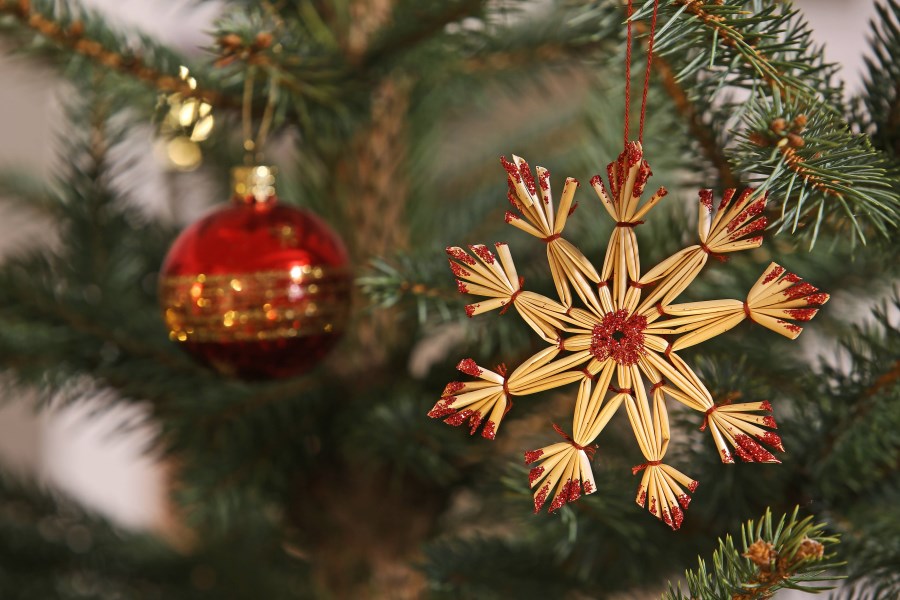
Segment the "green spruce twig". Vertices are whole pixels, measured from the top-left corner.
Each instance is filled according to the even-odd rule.
[[[814,524],[811,516],[798,520],[798,507],[791,514],[782,516],[776,525],[769,509],[758,522],[749,521],[742,527],[740,551],[730,535],[720,540],[718,549],[713,553],[711,570],[701,557],[697,569],[686,572],[687,593],[678,585],[670,584],[668,591],[662,596],[666,600],[764,600],[772,597],[777,590],[788,588],[815,593],[834,587],[820,584],[834,581],[839,578],[826,572],[839,565],[830,561],[838,538],[824,534],[824,524]]]
[[[102,69],[122,75],[164,93],[178,93],[184,96],[200,97],[220,105],[224,100],[219,91],[200,87],[192,87],[177,76],[179,66],[188,64],[185,58],[141,35],[125,36],[110,29],[102,17],[84,8],[74,0],[59,2],[51,0],[0,0],[0,32],[17,39],[20,51],[47,57],[64,64],[80,56]],[[200,67],[192,67],[192,71],[196,74]]]
[[[874,56],[866,58],[868,72],[865,83],[865,93],[862,99],[867,110],[861,124],[864,130],[870,134],[874,145],[881,150],[896,156],[900,155],[900,59],[900,4],[895,0],[876,4],[877,19],[871,22],[872,34],[871,51]]]
[[[685,88],[697,114],[701,114],[719,148],[728,148],[728,161],[741,178],[771,192],[771,205],[782,207],[776,226],[807,238],[812,246],[824,226],[864,243],[874,235],[885,239],[896,228],[898,204],[895,180],[884,156],[863,137],[852,132],[843,116],[848,113],[835,66],[824,62],[822,48],[814,43],[810,29],[798,10],[778,2],[733,0],[711,3],[671,0],[660,7],[660,22],[654,53],[669,65],[675,81]],[[761,132],[771,133],[770,125],[792,112],[809,118],[805,137],[796,132],[790,145],[741,143],[749,139],[760,141]],[[646,22],[652,3],[646,3],[632,19]]]

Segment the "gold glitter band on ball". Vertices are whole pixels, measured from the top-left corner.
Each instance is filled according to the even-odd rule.
[[[214,343],[274,340],[340,332],[347,315],[346,303],[339,301],[349,293],[350,282],[347,269],[305,265],[292,267],[288,270],[208,275],[204,274],[165,277],[160,280],[160,297],[165,308],[165,318],[171,340],[181,342]]]

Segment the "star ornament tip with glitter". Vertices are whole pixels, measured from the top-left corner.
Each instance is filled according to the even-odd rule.
[[[578,383],[571,434],[554,424],[561,441],[525,453],[536,513],[549,501],[550,513],[596,490],[591,464],[596,440],[613,415],[623,406],[645,462],[632,468],[634,475],[641,475],[636,502],[675,530],[680,526],[697,482],[663,461],[671,438],[666,400],[673,400],[703,414],[702,430],[708,430],[723,462],[734,463],[734,455],[746,462],[779,463],[772,451],[784,452],[769,402],[716,403],[706,386],[677,352],[722,334],[747,319],[794,340],[803,329],[797,322],[809,321],[830,297],[775,263],[769,265],[743,300],[726,299],[677,304],[675,300],[694,281],[710,258],[724,261],[727,254],[761,246],[766,196],[751,190],[726,190],[717,207],[711,190],[699,191],[698,242],[677,252],[642,274],[635,231],[649,211],[667,195],[661,187],[642,203],[643,191],[652,173],[638,142],[629,142],[619,158],[607,166],[608,189],[599,175],[590,184],[615,224],[599,271],[575,246],[562,237],[565,225],[575,208],[574,197],[579,182],[568,177],[558,206],[554,207],[548,170],[536,167],[536,176],[523,158],[501,159],[508,181],[508,198],[514,210],[507,213],[505,221],[544,242],[558,300],[524,290],[507,245],[451,247],[446,250],[461,292],[484,298],[465,307],[469,317],[499,309],[502,314],[513,308],[548,345],[510,373],[503,364],[492,371],[465,358],[457,368],[475,380],[449,383],[429,415],[455,426],[468,424],[472,435],[481,427],[483,437],[493,439],[515,396],[524,396],[570,384]]]

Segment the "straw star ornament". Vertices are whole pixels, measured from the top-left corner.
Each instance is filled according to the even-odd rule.
[[[724,333],[746,319],[793,339],[803,330],[796,322],[809,321],[830,297],[773,262],[763,273],[743,301],[728,299],[677,304],[675,300],[696,278],[710,258],[725,260],[725,254],[760,247],[767,220],[763,214],[767,199],[750,188],[741,193],[727,189],[715,208],[712,190],[699,191],[698,243],[679,251],[642,274],[635,231],[649,211],[667,195],[663,187],[642,203],[643,192],[651,173],[639,142],[629,142],[621,155],[607,167],[609,190],[598,175],[590,183],[615,224],[600,271],[562,235],[579,182],[567,178],[558,207],[553,207],[548,170],[536,167],[536,178],[527,162],[515,155],[512,162],[502,159],[509,183],[509,200],[517,212],[507,212],[505,221],[544,242],[558,301],[524,290],[506,243],[495,244],[496,254],[484,245],[446,249],[461,292],[487,298],[465,307],[469,317],[493,310],[514,307],[526,323],[549,345],[509,373],[503,365],[492,371],[465,358],[457,368],[474,380],[450,383],[429,415],[456,426],[467,423],[473,435],[480,427],[484,438],[494,439],[513,398],[578,383],[571,434],[554,425],[563,440],[525,453],[525,464],[535,464],[529,475],[536,513],[550,498],[550,513],[596,489],[591,467],[595,440],[623,404],[645,462],[632,468],[635,475],[642,474],[635,501],[676,530],[698,482],[663,462],[671,438],[666,400],[674,400],[704,415],[702,430],[708,430],[723,462],[733,463],[735,454],[745,462],[779,463],[770,450],[784,452],[769,402],[717,404],[706,386],[677,352]]]

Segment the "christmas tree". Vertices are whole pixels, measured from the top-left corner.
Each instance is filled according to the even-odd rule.
[[[596,598],[641,591],[670,598],[766,599],[784,587],[813,591],[839,586],[839,598],[900,597],[900,357],[897,234],[900,181],[900,2],[883,0],[872,25],[865,90],[851,97],[804,18],[789,2],[726,0],[594,1],[374,0],[224,2],[204,52],[189,57],[69,0],[0,0],[0,29],[5,49],[54,66],[70,81],[60,164],[51,178],[10,170],[0,172],[0,193],[12,211],[37,211],[59,231],[55,245],[6,255],[0,265],[0,355],[4,398],[47,411],[104,397],[103,407],[141,405],[157,433],[145,451],[166,466],[171,526],[163,533],[126,531],[53,490],[11,473],[0,474],[0,598]],[[150,214],[130,200],[135,174],[128,141],[149,125],[168,159],[172,215]],[[550,344],[636,369],[651,353],[665,376],[647,382],[655,427],[641,428],[643,391],[587,364],[531,361],[547,389],[512,370]],[[560,478],[561,499],[536,516],[529,481],[545,476],[522,452],[563,447],[585,495]],[[603,437],[583,440],[568,427],[578,381],[628,408],[604,413]],[[704,275],[687,284],[649,268],[691,244]],[[667,320],[655,322],[604,303],[604,293],[628,303],[632,292]],[[652,214],[628,208],[624,189],[643,188],[649,173],[653,166]],[[213,216],[180,219],[179,201],[200,191]],[[667,512],[634,505],[635,489],[650,479]],[[463,412],[455,399],[474,389],[488,408]],[[781,455],[729,433],[735,414],[744,430]],[[625,268],[603,265],[609,238],[616,249]],[[753,285],[796,291],[777,303]],[[481,382],[452,383],[456,366]],[[680,495],[697,484],[689,512]],[[655,446],[662,438],[668,451],[662,467]],[[550,170],[558,199],[549,202]]]

